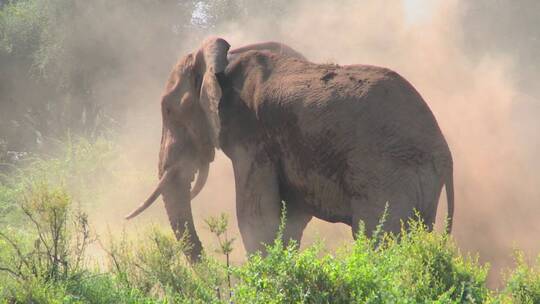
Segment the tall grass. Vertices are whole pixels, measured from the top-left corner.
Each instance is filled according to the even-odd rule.
[[[100,239],[93,232],[80,197],[100,196],[92,189],[99,189],[99,175],[114,157],[114,147],[106,141],[91,142],[79,140],[68,143],[58,156],[31,160],[23,167],[2,178],[0,189],[0,206],[9,212],[1,214],[0,233],[0,303],[480,303],[540,303],[540,260],[533,266],[528,265],[523,254],[516,254],[516,269],[507,272],[506,286],[499,292],[486,288],[487,265],[480,265],[477,258],[462,254],[450,236],[428,231],[420,221],[411,221],[409,229],[398,237],[380,232],[370,240],[361,229],[353,245],[334,254],[326,254],[322,242],[300,251],[295,241],[285,245],[279,234],[273,243],[267,245],[266,255],[254,254],[241,266],[220,262],[208,251],[200,263],[190,265],[183,253],[190,247],[185,238],[177,242],[171,231],[153,227],[136,235],[124,233],[119,236]],[[234,239],[227,236],[227,218],[223,216],[207,220],[210,230],[216,235],[218,251],[226,256],[231,251]],[[98,263],[89,259],[87,250],[90,244],[99,244],[105,252],[105,262]]]

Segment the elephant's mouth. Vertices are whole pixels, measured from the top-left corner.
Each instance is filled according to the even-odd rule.
[[[133,218],[137,216],[145,210],[154,203],[157,199],[163,192],[164,187],[175,175],[180,173],[179,166],[174,166],[169,168],[164,172],[155,189],[147,199],[147,200],[125,217],[128,220]],[[208,177],[209,169],[209,163],[205,163],[199,168],[196,180],[190,192],[190,199],[195,198],[201,191],[206,183]]]

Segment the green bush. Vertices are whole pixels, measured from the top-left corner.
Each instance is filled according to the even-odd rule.
[[[46,298],[56,299],[83,280],[91,272],[87,269],[85,253],[87,247],[94,239],[89,228],[88,218],[81,208],[81,201],[90,201],[102,180],[97,172],[108,166],[112,149],[110,142],[100,139],[90,142],[83,139],[70,139],[61,144],[56,157],[39,158],[29,157],[20,168],[12,167],[10,175],[3,175],[0,181],[0,210],[6,212],[0,212],[0,295],[16,302],[31,302],[44,303],[55,302]],[[74,196],[79,204],[73,205]]]
[[[144,294],[156,298],[165,298],[172,302],[183,302],[191,300],[197,303],[214,303],[219,302],[218,295],[216,291],[225,281],[223,267],[208,257],[203,258],[201,263],[191,266],[184,253],[191,248],[187,243],[187,235],[181,240],[177,241],[172,232],[165,233],[155,226],[150,231],[137,238],[129,239],[125,234],[118,240],[112,240],[105,248],[108,254],[109,265],[108,269],[117,279],[118,284],[124,288],[138,290]]]
[[[506,283],[506,287],[501,296],[501,301],[507,303],[530,304],[540,303],[540,255],[537,259],[536,264],[531,267],[526,261],[523,253],[519,252],[516,255],[516,268],[509,276]]]
[[[88,225],[87,217],[84,213],[74,212],[70,209],[72,200],[62,188],[55,188],[45,183],[37,183],[29,186],[21,197],[20,207],[28,224],[27,229],[16,229],[8,226],[0,231],[0,270],[7,274],[11,280],[4,278],[5,283],[3,292],[9,294],[15,299],[24,298],[26,302],[41,302],[52,293],[55,297],[62,292],[63,282],[77,280],[86,273],[84,267],[85,251],[88,245],[92,241]]]
[[[107,164],[110,147],[106,141],[89,142],[82,140],[68,142],[59,157],[44,159],[31,159],[25,168],[16,170],[0,184],[0,193],[5,200],[0,201],[0,205],[15,210],[9,214],[2,214],[3,221],[0,225],[0,302],[15,303],[160,303],[164,302],[157,297],[151,298],[139,289],[125,285],[122,276],[109,269],[92,268],[87,260],[86,249],[96,239],[89,227],[88,218],[78,205],[73,204],[73,196],[83,197],[91,195],[90,190],[100,188],[92,183],[99,182],[97,171]],[[153,234],[155,241],[159,243],[159,249],[169,248],[170,250],[179,248],[180,243],[171,243],[172,239],[163,235]],[[149,255],[157,255],[159,251],[149,251]],[[166,255],[163,259],[171,257]]]
[[[235,290],[234,303],[482,303],[490,298],[490,292],[485,285],[487,267],[478,266],[477,260],[462,257],[448,236],[426,231],[425,226],[418,222],[411,222],[411,231],[403,234],[401,238],[387,235],[378,240],[368,239],[363,232],[359,233],[352,249],[336,257],[329,255],[320,256],[319,246],[313,246],[301,252],[294,243],[286,247],[279,240],[269,247],[267,256],[256,255],[250,258],[248,262],[237,270],[240,279]]]

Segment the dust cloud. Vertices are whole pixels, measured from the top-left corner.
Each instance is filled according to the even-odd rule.
[[[539,163],[534,159],[538,147],[531,138],[537,137],[538,123],[534,120],[540,112],[534,93],[524,92],[513,75],[519,67],[510,52],[488,52],[470,56],[464,37],[466,31],[460,19],[467,7],[463,1],[374,1],[322,1],[303,1],[289,7],[281,18],[266,18],[263,11],[253,18],[225,22],[210,32],[228,40],[233,48],[249,43],[271,40],[284,42],[302,53],[313,62],[345,64],[360,63],[383,66],[395,70],[411,82],[425,99],[434,113],[452,149],[455,167],[456,208],[453,234],[463,252],[480,253],[480,261],[492,264],[491,282],[498,280],[501,269],[512,266],[512,248],[520,248],[530,255],[539,253],[540,215]],[[126,229],[136,229],[148,221],[168,225],[162,204],[156,204],[137,219],[127,223],[121,222],[122,216],[144,199],[154,187],[161,126],[158,101],[169,70],[177,58],[168,58],[171,62],[159,67],[159,77],[142,79],[130,96],[139,101],[131,110],[121,141],[130,170],[119,167],[115,188],[110,191],[105,208],[98,213],[99,225],[116,227],[126,225]],[[205,188],[192,203],[197,230],[205,247],[209,249],[216,243],[202,219],[225,212],[229,214],[232,236],[237,238],[234,260],[238,264],[244,257],[235,218],[234,183],[230,161],[223,154],[218,153]],[[304,234],[303,244],[307,244],[318,238],[325,239],[331,249],[353,239],[347,226],[313,220]],[[194,33],[178,45],[178,56],[197,48],[201,38],[200,33]],[[438,214],[440,223],[446,214],[446,204],[443,197]]]

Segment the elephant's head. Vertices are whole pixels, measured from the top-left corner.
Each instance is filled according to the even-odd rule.
[[[202,246],[194,228],[190,202],[202,189],[208,176],[209,164],[214,158],[215,149],[218,145],[218,138],[220,130],[220,121],[218,113],[218,106],[222,93],[218,80],[219,74],[224,72],[227,62],[227,53],[230,46],[225,40],[218,38],[210,38],[205,41],[200,49],[184,57],[177,63],[170,76],[161,103],[163,126],[160,152],[159,157],[159,182],[154,191],[144,203],[125,218],[129,219],[135,217],[152,204],[158,197],[162,195],[171,225],[178,239],[182,236],[187,229],[193,247],[190,254],[191,260],[197,260],[202,252]],[[197,172],[197,179],[192,189],[190,186]]]

